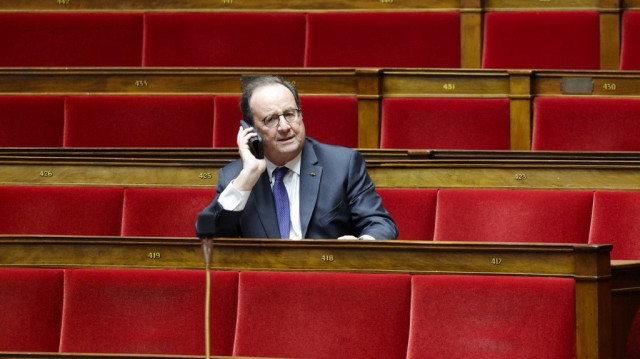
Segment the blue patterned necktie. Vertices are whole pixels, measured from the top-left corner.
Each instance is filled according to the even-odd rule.
[[[290,231],[290,208],[288,194],[283,182],[283,178],[289,170],[287,167],[279,167],[273,171],[274,178],[273,193],[275,202],[278,224],[282,240],[283,239],[288,239]]]

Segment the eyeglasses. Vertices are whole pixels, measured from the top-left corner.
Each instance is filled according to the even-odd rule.
[[[286,122],[290,124],[298,121],[302,118],[300,109],[290,109],[285,111],[281,114],[273,114],[266,117],[262,120],[265,126],[269,128],[274,128],[278,126],[280,122],[280,118],[283,117]]]

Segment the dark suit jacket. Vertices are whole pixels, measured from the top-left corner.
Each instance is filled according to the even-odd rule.
[[[381,199],[375,192],[375,187],[366,170],[364,159],[360,153],[347,148],[322,144],[307,137],[301,156],[300,181],[300,219],[303,238],[330,239],[346,235],[358,236],[368,234],[377,239],[395,239],[398,234],[397,227],[387,211],[383,208]],[[220,169],[215,200],[202,211],[215,221],[215,237],[280,238],[274,201],[268,174],[264,172],[253,189],[244,210],[237,212],[224,210],[217,200],[219,195],[239,173],[243,167],[240,159]],[[202,232],[196,222],[196,232],[199,236]]]

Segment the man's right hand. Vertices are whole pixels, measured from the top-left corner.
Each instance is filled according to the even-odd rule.
[[[243,164],[243,168],[239,174],[233,182],[233,186],[237,189],[243,191],[251,191],[266,168],[266,161],[263,159],[257,159],[251,152],[249,146],[249,139],[257,135],[254,128],[250,128],[244,129],[240,126],[237,136],[237,143],[239,151]]]

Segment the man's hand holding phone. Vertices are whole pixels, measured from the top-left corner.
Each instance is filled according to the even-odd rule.
[[[262,147],[262,140],[254,128],[246,123],[245,121],[241,121],[241,126],[238,131],[237,140],[238,149],[243,163],[243,169],[233,182],[234,187],[242,191],[247,191],[251,190],[266,168],[266,164]]]

